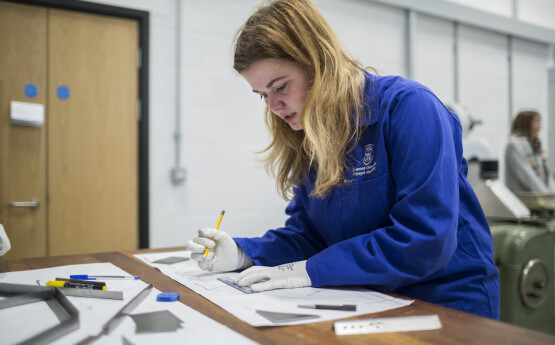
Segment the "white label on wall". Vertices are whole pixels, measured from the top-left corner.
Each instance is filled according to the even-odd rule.
[[[15,101],[11,101],[10,108],[11,124],[22,125],[37,127],[41,127],[44,123],[44,105],[42,104]]]

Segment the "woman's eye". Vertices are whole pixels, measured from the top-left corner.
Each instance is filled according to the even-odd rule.
[[[262,93],[258,94],[260,95],[260,99],[265,99],[267,96],[267,94]]]
[[[287,85],[287,83],[277,88],[276,91],[281,93],[282,92],[284,91]]]

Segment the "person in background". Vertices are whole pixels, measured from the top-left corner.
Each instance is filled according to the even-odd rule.
[[[536,111],[528,110],[519,112],[513,121],[511,130],[511,134],[505,152],[505,182],[508,188],[516,194],[524,192],[534,192],[542,194],[550,194],[555,193],[555,182],[549,171],[548,161],[546,153],[543,149],[538,135],[541,128],[541,119],[540,114]]]
[[[478,200],[466,178],[467,163],[462,154],[462,130],[458,118],[424,85],[396,76],[379,76],[346,54],[332,29],[314,4],[307,0],[278,0],[259,7],[240,29],[235,42],[234,67],[266,105],[265,115],[272,137],[265,159],[267,168],[275,174],[278,188],[286,199],[292,196],[286,211],[289,217],[282,228],[267,231],[261,238],[232,238],[224,231],[204,227],[186,245],[201,269],[217,272],[243,270],[234,281],[258,291],[274,289],[304,287],[361,286],[414,298],[495,319],[499,317],[499,288],[498,271],[493,262],[493,246],[489,227]]]

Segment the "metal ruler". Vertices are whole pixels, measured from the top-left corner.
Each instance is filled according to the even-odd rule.
[[[111,318],[103,325],[102,330],[99,334],[92,336],[87,337],[76,345],[83,345],[88,344],[94,341],[104,335],[109,333],[123,320],[125,316],[129,315],[149,294],[152,291],[153,285],[149,284],[137,295],[133,298],[127,303]]]
[[[123,291],[103,290],[97,290],[81,288],[58,288],[63,295],[68,296],[80,297],[97,298],[123,300]]]
[[[103,333],[108,334],[123,320],[124,316],[128,315],[148,296],[152,289],[154,285],[149,284],[137,295],[119,310],[119,312],[106,322],[103,326]]]
[[[336,335],[350,335],[376,333],[389,332],[402,332],[407,331],[430,330],[442,328],[441,323],[437,315],[429,315],[425,316],[413,316],[405,317],[383,318],[356,320],[338,321],[334,323],[334,328]]]

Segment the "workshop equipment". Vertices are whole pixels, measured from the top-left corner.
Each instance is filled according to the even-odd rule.
[[[555,335],[555,304],[554,269],[555,257],[554,253],[555,241],[555,232],[545,227],[545,224],[529,222],[520,224],[508,223],[504,224],[500,223],[491,226],[494,244],[494,260],[499,270],[501,299],[501,321]]]

